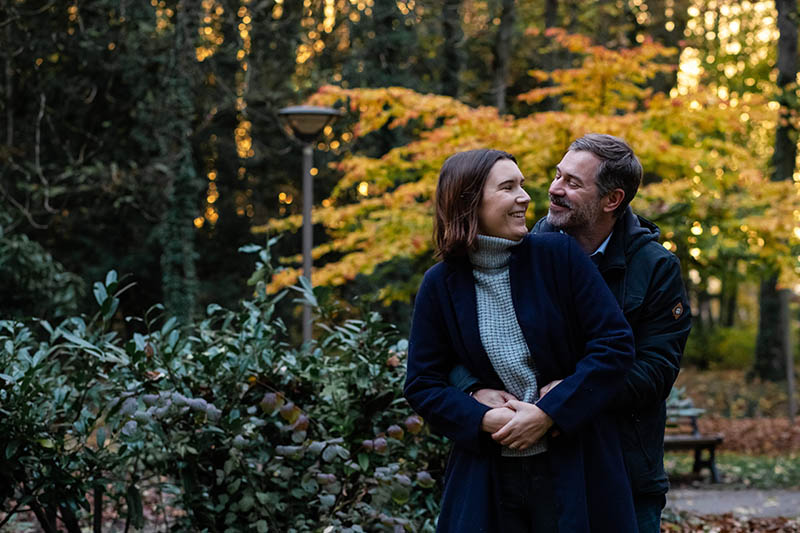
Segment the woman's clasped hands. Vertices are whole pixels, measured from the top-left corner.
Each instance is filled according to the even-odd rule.
[[[482,430],[491,433],[494,440],[503,445],[513,449],[525,450],[541,439],[553,425],[552,419],[544,411],[534,404],[519,401],[512,395],[506,391],[491,389],[481,389],[472,394],[476,400],[492,408],[484,416],[482,423]],[[562,380],[558,380],[549,384],[542,389],[541,393],[542,397]]]

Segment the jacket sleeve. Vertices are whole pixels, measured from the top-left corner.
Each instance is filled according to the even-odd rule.
[[[569,276],[569,291],[567,308],[572,316],[567,317],[574,323],[574,331],[580,332],[586,341],[573,372],[536,404],[551,417],[558,428],[567,433],[575,431],[606,408],[614,397],[623,387],[626,373],[632,366],[634,359],[634,344],[632,332],[616,300],[595,266],[573,240],[569,239],[566,268]]]
[[[612,408],[629,410],[633,407],[646,410],[660,404],[667,396],[677,377],[683,352],[691,327],[691,313],[677,258],[672,254],[662,257],[655,266],[641,307],[642,311],[635,324],[636,356],[635,362],[625,381],[625,386],[613,400]]]
[[[459,445],[478,453],[483,449],[481,423],[484,415],[489,408],[479,403],[467,394],[450,385],[448,380],[450,372],[456,361],[433,285],[436,281],[426,274],[416,298],[409,341],[407,372],[404,393],[412,408],[430,424],[433,430],[446,436]]]
[[[449,375],[449,383],[461,391],[468,392],[481,388],[479,380],[473,375],[470,372],[464,365],[458,364],[451,371]]]

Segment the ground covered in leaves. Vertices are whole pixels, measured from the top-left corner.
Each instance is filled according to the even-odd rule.
[[[788,414],[788,397],[785,383],[776,383],[748,378],[745,370],[707,370],[701,371],[691,368],[683,368],[674,386],[684,389],[685,395],[692,399],[695,406],[706,410],[705,417],[717,418],[721,417],[734,419],[753,418],[785,418]],[[796,391],[796,395],[800,395],[800,391]]]
[[[761,533],[800,533],[800,521],[783,518],[738,518],[731,514],[712,516],[705,516],[682,513],[678,515],[664,516],[661,529],[662,533]]]
[[[800,419],[796,419],[794,425],[786,418],[750,418],[734,419],[705,416],[698,419],[698,425],[701,433],[706,434],[721,433],[725,438],[719,450],[756,455],[796,454],[800,453]]]

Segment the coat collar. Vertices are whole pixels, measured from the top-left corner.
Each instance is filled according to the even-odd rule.
[[[617,220],[613,228],[611,237],[607,247],[598,265],[598,269],[602,272],[614,269],[624,270],[626,268],[625,253],[627,233],[628,233],[627,227],[630,222],[630,218],[635,218],[629,206],[624,214]]]
[[[529,234],[522,243],[512,249],[511,261],[509,267],[509,277],[511,284],[511,291],[512,301],[518,323],[528,346],[532,352],[537,343],[533,336],[536,330],[533,326],[535,322],[534,307],[529,302],[525,302],[525,295],[536,294],[533,285],[538,274],[532,270],[533,266],[531,261],[533,241]]]

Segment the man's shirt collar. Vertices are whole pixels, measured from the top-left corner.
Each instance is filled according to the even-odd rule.
[[[598,255],[602,256],[604,254],[607,247],[613,234],[613,229],[612,231],[607,237],[600,245],[590,256],[591,257]]]
[[[604,254],[607,247],[613,234],[613,229],[607,237],[593,253],[589,255],[590,258],[594,258],[595,260],[599,260],[602,255]],[[559,230],[559,233],[566,234],[565,230]]]

